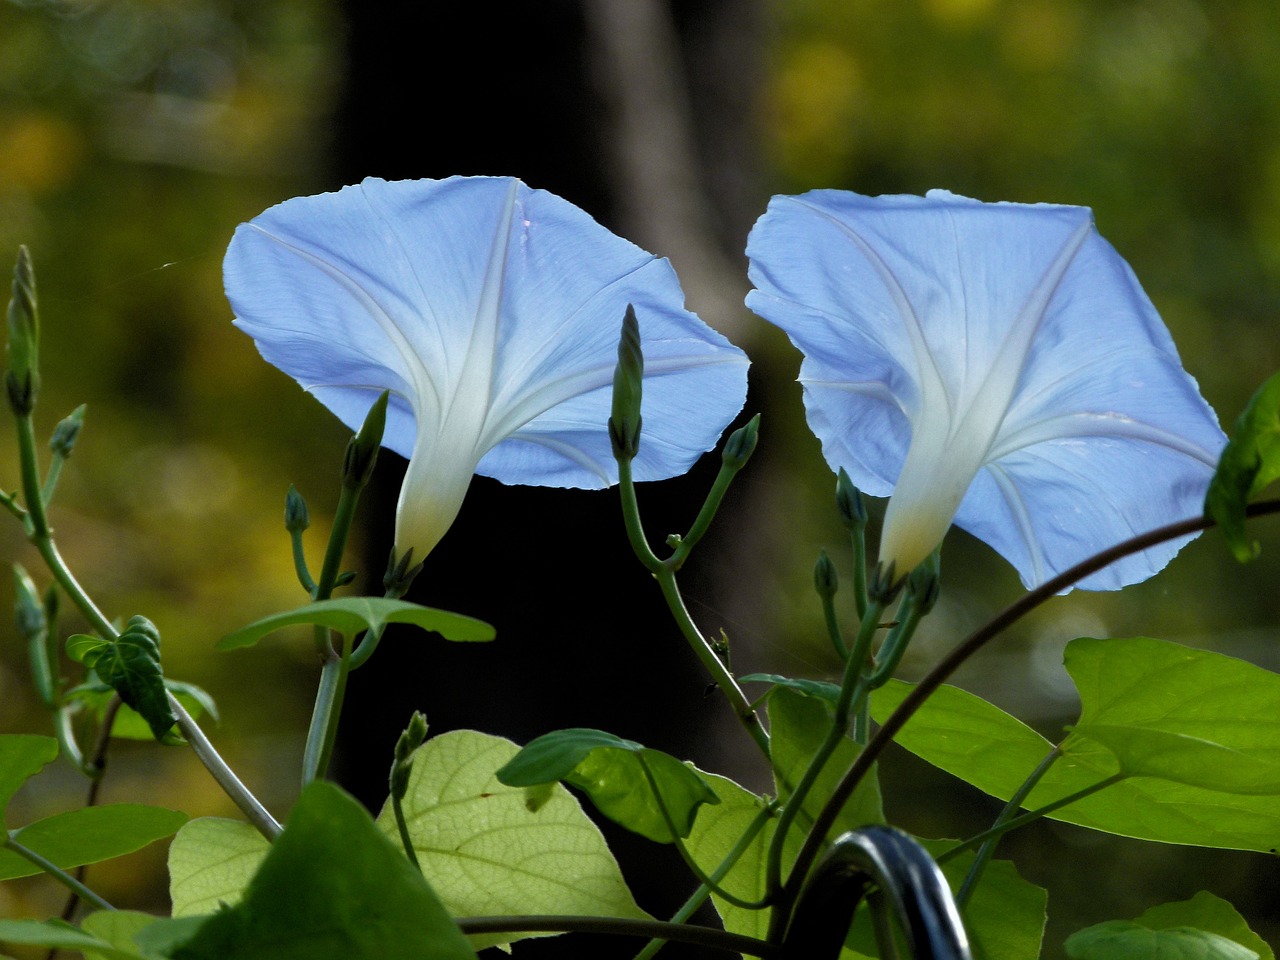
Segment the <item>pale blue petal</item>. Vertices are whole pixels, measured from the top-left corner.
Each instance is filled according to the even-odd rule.
[[[479,471],[508,483],[601,487],[617,481],[606,428],[621,320],[629,303],[635,306],[649,371],[644,402],[644,433],[635,469],[637,479],[661,479],[682,473],[715,443],[746,397],[746,356],[683,308],[683,295],[668,263],[611,234],[574,205],[512,178],[457,178],[394,183],[373,179],[331,194],[285,201],[238,229],[227,254],[224,276],[238,325],[253,337],[264,357],[296,379],[354,429],[380,390],[392,390],[385,445],[410,458],[397,521],[397,545],[428,551],[453,519],[472,472]]]
[[[938,191],[926,197],[866,197],[835,191],[816,191],[801,197],[776,197],[751,234],[751,309],[783,328],[805,357],[800,371],[809,421],[832,468],[844,467],[869,494],[894,494],[886,519],[884,552],[899,553],[912,565],[938,541],[952,519],[1005,554],[1029,586],[1132,534],[1197,513],[1224,436],[1192,380],[1182,369],[1171,339],[1127,265],[1096,232],[1087,208],[1048,205],[986,204]],[[1177,545],[1149,551],[1090,579],[1083,585],[1103,590],[1143,579],[1165,564]]]

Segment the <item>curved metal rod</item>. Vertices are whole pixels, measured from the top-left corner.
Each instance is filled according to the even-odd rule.
[[[836,960],[844,943],[857,905],[871,890],[880,892],[868,902],[871,910],[883,910],[887,900],[915,960],[972,960],[966,933],[946,880],[928,852],[909,835],[892,827],[875,825],[842,834],[812,874],[798,903],[782,945],[782,960]]]

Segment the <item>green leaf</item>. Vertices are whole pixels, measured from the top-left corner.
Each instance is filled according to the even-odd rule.
[[[229,956],[260,960],[350,960],[354,958],[393,957],[403,960],[474,960],[476,956],[428,884],[391,842],[377,829],[361,805],[333,785],[317,781],[305,789],[284,830],[261,865],[240,902],[211,916],[192,939],[172,953],[175,960],[224,960]]]
[[[1223,452],[1206,496],[1205,512],[1217,522],[1238,561],[1245,562],[1257,556],[1260,547],[1247,537],[1245,529],[1245,507],[1248,500],[1280,477],[1280,372],[1268,379],[1256,392],[1236,422],[1232,437]]]
[[[834,683],[803,678],[789,678],[781,675],[761,673],[762,674],[751,674],[740,677],[740,682],[763,682],[792,689],[804,695],[821,699],[834,706],[838,700],[840,692],[840,686]]]
[[[1132,777],[1049,814],[1049,818],[1121,835],[1164,842],[1231,849],[1271,851],[1280,832],[1280,805],[1274,797],[1230,793],[1149,777]],[[958,688],[944,686],[914,715],[895,739],[900,745],[938,767],[1003,800],[1008,800],[1052,748],[1049,741],[996,707]],[[1083,736],[1070,738],[1066,753],[1049,769],[1023,806],[1034,809],[1081,791],[1117,773],[1121,766],[1113,753],[1098,742]],[[1116,657],[1129,645],[1144,657],[1161,647],[1198,660],[1239,662],[1218,654],[1187,650],[1158,640],[1094,640]],[[909,684],[894,681],[872,694],[872,715],[881,723],[911,689]],[[1224,714],[1233,705],[1231,685],[1219,687],[1215,696],[1225,699],[1216,708],[1207,696],[1203,705]],[[1102,714],[1086,711],[1086,719],[1116,719],[1123,699],[1109,706]],[[1258,668],[1242,664],[1248,674],[1265,673]],[[1146,659],[1149,669],[1155,670],[1157,661]],[[1140,667],[1134,676],[1147,680]],[[1192,709],[1196,702],[1190,699],[1184,709]]]
[[[825,700],[803,695],[787,687],[776,687],[769,696],[769,715],[771,731],[771,754],[779,798],[790,796],[831,727],[834,713]],[[840,741],[802,805],[805,816],[797,819],[796,824],[804,828],[814,819],[830,797],[839,781],[858,755],[859,747],[846,736]],[[877,773],[874,767],[841,811],[828,835],[829,839],[848,830],[872,824],[885,823]]]
[[[2,734],[0,738],[0,825],[3,825],[3,812],[13,796],[23,784],[58,756],[59,748],[57,741],[53,737],[19,734]]]
[[[1023,960],[1040,956],[1047,911],[1047,891],[1023,879],[1012,862],[993,860],[987,866],[967,905],[962,910],[962,917],[976,960]],[[857,912],[848,942],[849,949],[842,953],[842,960],[859,960],[877,955],[869,913],[864,903]],[[953,892],[959,891],[975,856],[970,852],[949,859],[941,868]],[[936,857],[954,845],[954,840],[925,840],[921,843]]]
[[[12,839],[64,869],[97,862],[131,853],[155,841],[172,835],[188,818],[183,813],[163,808],[138,804],[113,804],[78,809],[43,818],[12,832]],[[0,849],[0,881],[39,874],[40,868],[9,850]]]
[[[0,940],[10,943],[70,950],[91,951],[87,956],[96,956],[108,960],[155,960],[134,949],[122,949],[99,937],[82,931],[60,920],[39,921],[35,920],[0,920]]]
[[[389,598],[357,597],[319,601],[298,609],[269,616],[246,626],[222,638],[217,644],[217,649],[226,650],[251,646],[267,635],[288,626],[314,624],[331,628],[351,638],[363,630],[379,630],[389,623],[407,623],[438,634],[451,641],[488,641],[494,638],[494,629],[484,622],[462,615]]]
[[[636,905],[602,836],[574,798],[559,784],[542,804],[527,804],[526,790],[501,784],[493,773],[520,751],[512,742],[472,731],[454,731],[428,740],[416,753],[403,806],[408,831],[421,868],[450,912],[456,916],[529,914],[569,914],[642,918],[648,916]],[[504,933],[472,938],[476,948],[547,934]],[[398,833],[389,803],[378,817],[379,826],[390,837]]]
[[[254,827],[244,821],[206,817],[192,820],[179,830],[170,845],[168,861],[173,916],[180,917],[214,913],[220,906],[237,904],[271,846]]]
[[[198,719],[206,713],[216,720],[218,716],[215,702],[206,691],[196,685],[165,678],[164,685],[177,699],[193,718]],[[123,703],[116,712],[112,727],[112,737],[136,740],[152,740],[153,736],[150,725],[139,713]],[[104,683],[79,685],[66,693],[65,698],[82,703],[100,721],[104,718],[108,706],[115,694],[114,690]]]
[[[703,773],[720,800],[720,804],[701,806],[687,843],[687,849],[701,869],[710,876],[716,871],[765,808],[765,801],[727,778]],[[721,881],[720,886],[731,895],[746,901],[757,901],[765,895],[767,854],[777,821],[771,817]],[[767,935],[771,910],[765,909],[755,910],[736,906],[713,894],[712,900],[726,931],[762,939]],[[793,833],[783,849],[784,870],[793,862],[800,845],[798,834]]]
[[[1081,719],[1066,742],[1067,754],[1080,736],[1102,743],[1118,758],[1121,770],[1131,775],[1157,778],[1226,793],[1280,795],[1280,728],[1280,675],[1230,657],[1154,639],[1102,640],[1084,638],[1072,641],[1066,648],[1065,663],[1081,695]]]
[[[1109,921],[1078,931],[1065,941],[1066,954],[1073,960],[1132,960],[1136,958],[1157,958],[1161,960],[1257,960],[1258,953],[1222,936],[1205,931],[1182,927],[1154,930],[1132,921]]]
[[[155,956],[154,952],[149,951],[142,947],[136,938],[146,929],[160,921],[157,917],[142,912],[123,910],[104,910],[88,914],[81,922],[81,931],[96,937],[121,951],[134,951],[133,956]],[[84,960],[107,960],[107,955],[98,950],[86,950]]]
[[[689,835],[699,805],[720,801],[698,773],[672,756],[598,730],[575,728],[548,733],[529,743],[495,774],[499,781],[509,786],[526,787],[561,781],[584,791],[602,813],[626,828],[658,842],[668,843],[674,840],[658,805],[665,807],[681,839]]]
[[[1262,960],[1275,960],[1273,949],[1250,928],[1245,920],[1229,902],[1202,890],[1189,900],[1159,905],[1144,912],[1136,921],[1140,925],[1156,930],[1180,927],[1189,927],[1217,934],[1255,951]]]
[[[94,666],[97,660],[110,646],[109,642],[93,635],[83,634],[74,634],[68,638],[65,645],[67,654],[74,662],[81,663],[90,668]]]
[[[170,732],[177,721],[171,709],[160,665],[159,634],[147,618],[136,616],[130,619],[125,630],[116,641],[86,654],[86,665],[91,666],[102,680],[114,689],[124,703],[132,708],[145,719],[155,739],[161,742],[177,742]]]

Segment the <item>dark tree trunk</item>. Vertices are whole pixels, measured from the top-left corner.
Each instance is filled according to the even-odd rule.
[[[698,274],[684,283],[692,306],[722,326],[735,322],[746,277],[724,250],[741,251],[751,203],[743,105],[752,87],[750,18],[725,16],[756,5],[718,0],[679,3],[682,41],[666,4],[634,0],[554,0],[458,4],[350,1],[346,5],[350,75],[334,132],[337,179],[444,177],[453,174],[513,175],[576,203],[611,228]],[[616,493],[509,487],[477,477],[455,526],[430,557],[410,599],[488,619],[499,633],[493,644],[451,644],[419,634],[391,633],[371,662],[351,677],[335,771],[342,783],[375,809],[384,800],[392,745],[414,708],[425,711],[433,733],[468,727],[522,741],[564,726],[598,727],[719,768],[727,709],[719,696],[705,696],[707,679],[680,637],[655,588],[626,545]],[[640,903],[657,914],[674,910],[693,885],[669,883],[673,870],[683,870],[670,849],[608,831]],[[642,117],[628,112],[645,76],[658,82],[658,110],[668,109],[677,167],[648,180],[624,163]],[[689,477],[641,487],[642,508],[654,541],[687,527],[718,467],[718,456],[708,456]],[[402,462],[389,453],[381,460],[364,514],[372,525],[365,564],[374,593],[387,555]],[[675,176],[698,207],[679,224],[684,236],[642,221],[665,177]],[[522,956],[630,955],[638,945],[580,937],[521,944]],[[700,58],[697,71],[652,74],[662,64],[685,63],[682,42],[707,54],[731,25],[735,76],[724,77],[710,60]],[[619,69],[618,54],[653,35],[620,36],[616,16],[629,5],[645,9],[664,49],[637,51],[630,67]],[[715,139],[703,149],[688,136],[700,111]],[[697,155],[732,160],[721,178],[700,167]],[[690,580],[694,593],[710,596],[711,588]],[[696,82],[671,88],[672,79],[686,76]],[[727,92],[734,108],[716,113]]]

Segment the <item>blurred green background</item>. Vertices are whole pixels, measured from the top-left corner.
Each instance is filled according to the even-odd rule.
[[[1225,427],[1280,360],[1280,11],[1274,0],[742,0],[631,0],[494,4],[466,42],[481,48],[504,20],[544,29],[574,49],[554,83],[540,34],[523,47],[527,88],[489,94],[488,128],[577,117],[601,159],[598,183],[540,161],[516,168],[506,155],[446,159],[474,130],[437,121],[456,90],[383,89],[381,97],[404,118],[398,127],[359,126],[358,78],[378,44],[407,46],[396,18],[320,0],[0,0],[0,251],[6,260],[24,242],[35,257],[45,335],[39,423],[46,432],[78,403],[88,402],[87,424],[52,513],[62,551],[105,610],[122,617],[145,612],[164,631],[167,673],[208,687],[223,710],[213,738],[270,807],[288,809],[315,673],[304,637],[264,644],[250,653],[215,654],[215,638],[254,617],[301,602],[280,520],[285,488],[294,482],[308,498],[320,551],[346,432],[233,329],[220,282],[220,258],[235,225],[286,197],[325,190],[364,175],[513,174],[567,195],[609,225],[676,263],[694,305],[755,358],[752,405],[766,414],[762,450],[727,504],[732,521],[704,551],[720,564],[695,575],[691,604],[709,630],[727,629],[739,668],[821,676],[832,671],[809,579],[819,547],[841,558],[829,473],[803,424],[794,353],[777,331],[741,312],[745,231],[773,193],[834,186],[871,194],[946,188],[982,199],[1084,203],[1142,280]],[[1054,736],[1074,709],[1059,653],[1072,636],[1148,634],[1225,651],[1275,669],[1280,600],[1275,573],[1280,535],[1260,524],[1264,559],[1241,568],[1212,534],[1189,546],[1161,577],[1114,595],[1074,594],[1054,602],[973,663],[960,681]],[[1051,887],[1048,957],[1070,930],[1207,888],[1236,901],[1266,937],[1278,931],[1276,864],[1257,856],[1173,850],[1050,826],[1010,846],[1026,876]],[[944,556],[945,594],[905,667],[918,673],[949,643],[1018,595],[1014,572],[983,546],[954,533]],[[684,236],[644,220],[656,165],[626,168],[645,143],[627,131],[628,106],[646,82],[665,93],[679,123],[650,133],[685,132],[684,182],[701,213]],[[125,743],[114,749],[105,800],[148,798],[198,814],[229,812],[187,753]],[[925,836],[977,830],[996,808],[906,758],[891,763],[889,793],[907,826]],[[0,731],[46,731],[12,626],[0,626]],[[162,849],[93,869],[92,882],[120,905],[163,908]],[[20,796],[9,824],[78,803],[84,788],[67,769],[53,769]],[[62,895],[41,880],[0,885],[0,916],[58,912]],[[373,497],[351,558],[374,576],[390,503]],[[448,5],[421,17],[420,56],[439,62],[460,39],[441,27]],[[16,523],[0,523],[0,548],[46,582]],[[403,140],[401,160],[358,169],[361,145]],[[18,484],[12,444],[0,456],[0,486]],[[433,563],[462,567],[459,543],[446,539]],[[613,15],[626,6],[650,19],[630,26]],[[677,66],[655,78],[644,64]],[[380,766],[391,743],[373,745]]]

